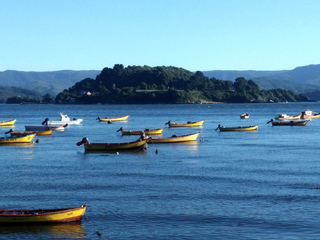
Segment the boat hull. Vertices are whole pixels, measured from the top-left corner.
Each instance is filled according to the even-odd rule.
[[[36,131],[20,132],[10,132],[11,136],[23,136],[31,134],[36,134],[37,136],[44,135],[52,135],[52,132],[55,130],[47,130],[45,131]]]
[[[92,151],[104,151],[127,150],[132,150],[139,149],[143,148],[146,144],[149,138],[146,138],[146,139],[138,141],[131,142],[117,143],[84,143],[84,146],[85,150]]]
[[[50,223],[67,222],[80,221],[82,217],[85,212],[87,204],[77,208],[62,209],[42,210],[0,210],[0,223],[13,224],[41,223]]]
[[[10,137],[0,138],[0,144],[6,144],[23,143],[30,143],[36,135],[37,134],[31,134],[29,135],[28,135],[20,137]]]
[[[291,120],[299,120],[301,118],[301,114],[299,115],[290,116],[284,117],[277,117],[274,119],[282,121]]]
[[[199,131],[198,133],[185,135],[179,136],[165,137],[151,138],[149,139],[149,143],[173,143],[184,142],[195,141],[198,137],[200,133]]]
[[[11,126],[15,124],[16,120],[15,118],[14,120],[2,121],[0,122],[0,126]]]
[[[82,119],[76,119],[78,120],[64,121],[47,121],[47,125],[66,125],[64,124],[73,125],[77,125],[82,124],[80,123],[84,120]]]
[[[236,127],[223,127],[223,126],[218,129],[221,131],[256,131],[258,128],[257,124],[256,126],[252,126],[240,127],[242,126]]]
[[[304,121],[282,121],[280,122],[274,121],[270,122],[272,123],[272,126],[304,126],[311,120],[306,120]]]
[[[202,126],[205,120],[201,120],[201,121],[194,122],[184,123],[169,123],[169,126],[172,127],[195,127]]]
[[[65,126],[61,126],[63,125],[59,126],[25,126],[25,130],[28,131],[43,131],[50,130],[59,131],[63,131],[65,130]]]
[[[250,115],[247,113],[243,113],[245,114],[240,115],[240,118],[244,119],[248,119]]]
[[[154,129],[150,130],[138,131],[125,130],[121,130],[123,136],[124,135],[140,135],[144,133],[146,135],[158,135],[162,134],[162,131],[166,128],[161,128],[159,129]]]
[[[98,120],[103,122],[107,122],[112,121],[110,122],[117,121],[126,121],[130,115],[126,115],[128,116],[124,116],[115,118],[102,118],[98,117]]]

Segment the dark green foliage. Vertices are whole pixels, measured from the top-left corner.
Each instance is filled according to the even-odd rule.
[[[22,99],[23,98],[29,97],[29,99],[31,98],[36,99],[40,99],[42,98],[42,94],[39,92],[22,88],[16,87],[8,87],[0,86],[0,103],[4,103],[8,101],[6,100],[13,97],[18,98],[18,97]]]
[[[82,103],[137,103],[141,104],[146,103],[187,103],[210,102],[249,102],[308,101],[309,99],[303,95],[295,95],[292,91],[288,91],[280,89],[266,90],[259,90],[259,86],[253,81],[240,77],[235,80],[234,84],[230,81],[219,80],[212,78],[205,77],[201,71],[194,73],[181,68],[169,67],[130,66],[125,69],[122,64],[116,64],[113,69],[109,68],[104,68],[94,81],[94,79],[87,78],[58,94],[56,98],[56,103],[67,103],[71,102]]]

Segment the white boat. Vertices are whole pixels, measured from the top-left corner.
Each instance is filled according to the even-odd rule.
[[[71,120],[70,119],[65,113],[65,115],[61,113],[60,114],[60,121],[50,121],[48,118],[45,120],[47,125],[62,125],[66,124],[71,125],[79,125],[83,120],[84,119],[79,119],[73,118],[75,119]]]

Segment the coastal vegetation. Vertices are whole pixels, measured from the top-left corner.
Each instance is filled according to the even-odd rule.
[[[310,101],[310,99],[302,94],[295,94],[293,91],[281,89],[260,90],[258,85],[253,81],[240,77],[236,78],[234,82],[230,80],[220,80],[213,77],[209,78],[199,71],[194,73],[184,69],[170,66],[170,67],[129,66],[126,68],[121,64],[117,64],[112,68],[105,68],[94,78],[87,78],[77,83],[71,87],[59,93],[55,99],[56,103],[109,104],[125,104],[134,103],[138,104],[155,103],[200,103],[215,102],[236,103],[259,102],[293,102]]]

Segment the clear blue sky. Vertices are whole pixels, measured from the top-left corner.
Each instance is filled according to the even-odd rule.
[[[320,64],[320,0],[148,0],[0,0],[0,71],[10,70],[29,71],[80,70],[101,70],[105,67],[112,67],[116,64],[130,65],[167,66],[177,66],[191,71],[222,70],[283,70],[311,64]]]

